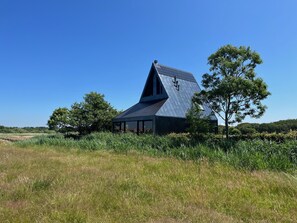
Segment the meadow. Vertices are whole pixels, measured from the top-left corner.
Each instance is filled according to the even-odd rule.
[[[58,135],[36,137],[23,141],[11,143],[0,143],[0,222],[297,222],[297,183],[296,162],[294,154],[297,143],[293,141],[282,143],[259,141],[231,142],[227,143],[213,142],[194,143],[183,135],[174,135],[163,137],[124,135],[115,135],[108,133],[96,133],[78,140],[66,139]],[[246,161],[232,161],[240,157]],[[242,151],[231,151],[242,146]],[[282,157],[278,159],[276,155],[279,148],[278,154]],[[253,150],[248,152],[253,146]],[[273,161],[269,161],[269,156]]]

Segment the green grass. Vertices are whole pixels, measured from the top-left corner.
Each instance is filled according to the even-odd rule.
[[[228,141],[216,138],[210,138],[203,141],[199,141],[182,134],[173,134],[166,136],[159,136],[147,135],[139,136],[131,134],[95,133],[84,137],[79,140],[75,140],[70,138],[65,139],[60,135],[44,136],[33,138],[29,140],[18,142],[17,145],[24,147],[30,147],[34,146],[48,148],[48,147],[63,148],[69,149],[74,148],[84,150],[106,150],[113,151],[124,154],[130,151],[137,151],[144,154],[160,157],[173,157],[184,160],[198,160],[206,158],[212,162],[219,162],[230,165],[238,169],[255,170],[271,170],[278,171],[295,172],[297,168],[297,140],[288,140],[283,142],[279,142],[264,140],[250,140]]]
[[[281,172],[239,170],[229,165],[218,162],[210,162],[205,158],[199,159],[199,162],[166,157],[155,157],[145,155],[138,151],[130,150],[125,153],[103,150],[93,151],[77,149],[68,149],[52,146],[19,148],[12,144],[0,144],[0,216],[1,222],[163,222],[297,222],[297,176]]]

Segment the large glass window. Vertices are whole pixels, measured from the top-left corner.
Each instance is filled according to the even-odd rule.
[[[137,121],[129,121],[131,122],[126,122],[126,132],[138,133],[137,132]]]
[[[143,125],[143,121],[138,121],[138,133],[141,134],[144,132]]]
[[[144,121],[144,133],[152,133],[153,132],[153,128],[152,121]]]
[[[113,123],[113,131],[116,132],[120,132],[124,133],[125,132],[129,132],[141,134],[146,133],[152,133],[153,131],[153,125],[151,120],[144,121],[140,120],[142,121],[137,121],[121,122],[117,122]]]
[[[121,122],[121,132],[125,132],[125,122]]]

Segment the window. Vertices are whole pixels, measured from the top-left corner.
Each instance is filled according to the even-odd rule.
[[[116,132],[123,132],[121,133],[128,132],[140,134],[147,133],[151,133],[153,132],[152,125],[153,125],[151,120],[144,121],[140,120],[140,121],[119,122],[117,122],[113,123],[113,131]]]
[[[125,122],[121,122],[121,130],[120,128],[121,132],[125,132]]]
[[[152,133],[153,131],[153,126],[152,121],[144,121],[144,133]]]
[[[157,95],[162,94],[162,86],[160,81],[158,77],[156,75],[156,85],[157,85],[156,87],[157,91]]]
[[[129,121],[131,122],[126,122],[126,132],[138,133],[137,132],[137,121]]]
[[[155,75],[151,74],[149,76],[144,90],[143,97],[152,96],[153,96],[153,80],[154,76]]]
[[[140,134],[144,133],[143,125],[143,121],[138,121],[138,133]]]

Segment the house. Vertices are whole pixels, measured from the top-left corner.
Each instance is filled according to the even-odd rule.
[[[200,92],[200,88],[194,77],[191,73],[180,70],[159,64],[156,60],[152,64],[152,65],[142,93],[139,102],[125,111],[123,112],[113,119],[113,132],[133,132],[138,134],[145,133],[164,134],[174,132],[185,132],[187,127],[186,114],[191,106],[191,100],[195,92]],[[205,116],[209,116],[212,123],[217,126],[218,120],[211,110],[207,105],[203,105],[203,112]]]

